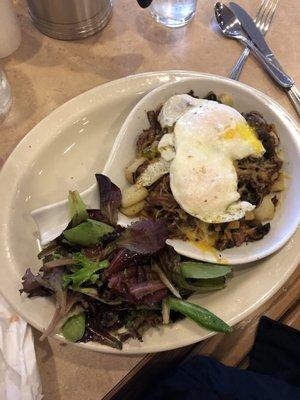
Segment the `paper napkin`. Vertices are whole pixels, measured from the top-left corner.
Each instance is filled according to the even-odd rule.
[[[42,388],[37,364],[32,333],[30,326],[14,312],[0,294],[0,400],[39,400],[43,398],[42,393]]]

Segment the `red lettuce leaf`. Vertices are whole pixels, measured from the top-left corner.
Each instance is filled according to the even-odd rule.
[[[131,266],[138,265],[142,265],[149,261],[149,255],[139,254],[132,252],[126,249],[121,249],[116,252],[115,253],[112,259],[111,259],[109,267],[105,270],[104,274],[107,278],[108,277]]]
[[[91,327],[87,326],[85,335],[84,336],[81,341],[86,342],[91,341],[100,343],[119,350],[122,350],[122,342],[114,336],[110,334],[108,330],[101,328],[95,329]]]
[[[124,271],[118,272],[109,277],[108,282],[108,286],[113,292],[117,293],[123,297],[126,302],[134,304],[145,304],[152,306],[162,300],[167,294],[167,289],[165,285],[159,280],[152,276],[151,279],[145,278],[143,282],[138,282],[138,272],[142,267],[131,266]],[[155,296],[156,292],[158,294]]]
[[[154,221],[150,219],[138,221],[127,227],[127,228],[121,235],[117,242],[118,247],[125,248],[133,252],[140,254],[153,254],[163,248],[167,239],[167,230],[164,222],[161,220]]]
[[[165,289],[167,287],[159,280],[153,280],[151,281],[146,281],[141,283],[129,285],[129,290],[130,294],[134,296],[135,298],[140,299],[145,296],[149,294],[153,294],[155,292],[159,290]]]
[[[64,274],[64,270],[60,268],[51,268],[51,269],[44,271],[43,276],[39,274],[35,275],[32,273],[30,269],[27,269],[22,279],[23,288],[19,291],[22,293],[27,293],[30,298],[35,291],[39,289],[38,285],[43,288],[55,294],[59,293],[60,294],[63,289],[62,286],[62,277]]]
[[[111,334],[109,330],[116,330],[124,325],[123,317],[123,313],[118,308],[114,306],[112,307],[108,305],[92,301],[87,301],[86,316],[86,331],[84,337],[80,340],[84,342],[93,341],[98,342],[117,349],[122,349],[122,345],[121,341]]]
[[[88,217],[90,219],[96,220],[100,222],[103,222],[109,224],[109,221],[107,219],[100,210],[96,209],[87,209]]]
[[[74,304],[80,300],[80,295],[77,293],[67,292],[62,285],[62,278],[65,272],[60,268],[54,268],[44,272],[43,277],[39,274],[35,275],[28,268],[23,277],[23,289],[20,290],[21,293],[27,293],[29,297],[45,295],[51,295],[55,296],[55,311],[49,324],[40,339],[41,340],[45,339],[49,335],[55,332],[58,328],[61,321],[68,313]]]
[[[120,340],[123,342],[131,338],[135,338],[142,342],[142,337],[146,330],[150,328],[161,324],[162,320],[161,316],[154,311],[150,310],[133,310],[128,313],[126,324],[127,332],[119,335]]]
[[[110,179],[104,175],[100,174],[95,174],[99,188],[100,196],[100,209],[102,213],[109,223],[114,226],[117,224],[118,214],[118,210],[121,204],[122,195],[120,189],[113,183],[112,183]]]
[[[149,294],[142,298],[142,303],[150,307],[152,307],[159,303],[165,298],[167,297],[168,293],[168,289],[166,288],[159,290],[151,294]]]
[[[56,300],[55,311],[50,322],[48,326],[40,338],[41,342],[47,337],[52,334],[58,331],[61,326],[63,321],[67,316],[69,312],[74,305],[76,303],[81,301],[81,297],[79,293],[68,291],[62,290],[61,282],[57,282],[59,286],[56,295]]]
[[[20,293],[25,293],[29,296],[27,297],[42,296],[50,296],[54,293],[51,287],[47,281],[43,279],[41,275],[37,274],[38,275],[34,275],[31,271],[29,267],[22,278],[22,283],[23,287],[24,288],[20,289]]]
[[[130,294],[128,287],[128,285],[127,278],[123,272],[118,272],[110,277],[108,282],[108,286],[111,290],[111,291],[116,293],[122,297],[126,302],[134,304],[138,303],[138,302],[137,298]],[[132,282],[135,283],[137,282]]]
[[[108,287],[117,293],[122,295],[125,296],[126,296],[127,290],[126,284],[125,282],[124,275],[120,272],[113,275],[109,278]]]

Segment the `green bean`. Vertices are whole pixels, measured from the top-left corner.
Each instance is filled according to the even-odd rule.
[[[211,330],[221,332],[227,333],[232,332],[233,329],[226,323],[214,314],[206,309],[204,308],[189,302],[171,297],[169,297],[168,302],[171,310],[179,312],[187,317],[191,319],[199,325]]]

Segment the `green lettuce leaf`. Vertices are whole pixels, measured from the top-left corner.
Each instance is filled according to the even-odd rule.
[[[100,262],[95,262],[90,260],[85,256],[81,253],[74,253],[73,257],[77,263],[72,267],[72,274],[65,274],[63,277],[63,283],[64,287],[71,286],[73,290],[78,290],[83,283],[87,283],[94,284],[99,277],[98,271],[108,267],[108,260],[104,260]]]

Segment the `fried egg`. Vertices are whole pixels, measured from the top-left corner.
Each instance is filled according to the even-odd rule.
[[[172,128],[174,133],[168,133],[162,137],[158,147],[162,157],[170,163],[170,185],[174,197],[181,207],[189,214],[203,221],[210,223],[221,223],[240,219],[249,211],[253,210],[255,206],[245,201],[241,201],[238,191],[238,179],[233,160],[238,160],[249,156],[260,157],[264,154],[265,149],[257,137],[255,132],[247,123],[245,119],[238,111],[231,107],[210,100],[196,99],[188,95],[177,95],[172,97],[163,105],[158,118],[162,128]]]

